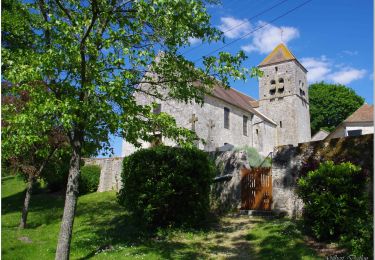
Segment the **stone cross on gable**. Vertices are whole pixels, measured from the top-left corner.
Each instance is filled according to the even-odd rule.
[[[198,120],[198,117],[195,116],[195,114],[192,114],[192,117],[189,121],[190,124],[191,122],[192,126],[191,130],[195,132],[195,122],[199,121]]]
[[[282,28],[280,28],[280,33],[281,43],[283,43],[283,32],[284,32]]]

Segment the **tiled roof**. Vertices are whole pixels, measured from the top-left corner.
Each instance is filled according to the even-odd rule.
[[[243,109],[248,110],[250,106],[251,107],[250,103],[251,101],[255,101],[255,99],[251,97],[237,91],[232,88],[226,89],[220,86],[215,86],[212,93],[212,95],[229,103],[237,106]]]
[[[220,85],[216,85],[211,94],[215,97],[220,99],[228,103],[238,107],[246,111],[248,111],[273,124],[277,124],[254,108],[259,106],[259,105],[258,101],[253,98],[242,93],[232,88],[226,89]]]
[[[344,122],[348,123],[359,122],[373,122],[374,120],[373,115],[374,117],[374,106],[372,105],[364,104],[344,121]]]
[[[259,67],[273,64],[291,60],[296,60],[296,58],[289,50],[284,44],[280,44],[259,64]]]

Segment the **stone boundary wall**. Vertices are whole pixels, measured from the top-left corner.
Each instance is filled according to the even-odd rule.
[[[119,191],[122,185],[121,178],[122,165],[123,157],[114,157],[110,158],[83,158],[85,165],[96,165],[100,166],[101,170],[98,192],[110,191],[111,190]]]
[[[349,161],[359,166],[371,176],[373,176],[373,134],[354,137],[347,137],[299,144],[298,146],[294,147],[292,145],[286,146],[281,146],[274,149],[272,164],[273,194],[273,201],[272,208],[276,211],[284,212],[291,217],[299,217],[302,213],[303,203],[297,196],[295,192],[297,182],[297,178],[306,166],[316,167],[320,162],[331,160],[336,163],[347,162]],[[373,193],[372,184],[369,190],[371,197]]]

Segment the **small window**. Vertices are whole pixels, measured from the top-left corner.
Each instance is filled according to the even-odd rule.
[[[350,136],[358,136],[362,135],[362,130],[349,130],[348,132],[347,130],[347,135]]]
[[[257,136],[259,132],[257,128],[256,131]]]
[[[279,78],[278,82],[279,80],[279,83],[284,83],[284,79],[283,78]]]
[[[271,80],[270,83],[272,85],[276,84],[276,81],[275,80]]]
[[[284,87],[280,87],[282,88],[278,88],[278,92],[281,93],[285,92],[284,91]]]
[[[161,112],[161,104],[157,104],[156,107],[153,108],[153,113],[156,114],[160,114]]]
[[[276,100],[273,98],[269,100],[271,101],[269,102],[272,102]]]
[[[302,97],[303,93],[303,92],[301,88],[300,89],[300,94]]]
[[[278,71],[278,67],[276,65],[275,70],[277,73]]]
[[[248,126],[247,128],[248,124],[248,118],[247,116],[243,116],[243,135],[247,136],[248,134]]]
[[[276,89],[272,89],[269,91],[271,95],[274,95],[276,91]]]
[[[279,122],[280,128],[282,128],[282,121]]]
[[[229,129],[229,116],[230,112],[229,108],[224,107],[224,128]]]

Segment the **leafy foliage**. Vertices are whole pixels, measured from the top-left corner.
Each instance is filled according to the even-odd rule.
[[[310,112],[312,134],[318,132],[321,128],[326,130],[331,131],[344,120],[355,111],[364,103],[364,99],[356,94],[354,90],[343,85],[330,84],[322,82],[310,85],[309,90]]]
[[[46,184],[47,189],[51,192],[54,192],[62,190],[66,187],[69,171],[69,167],[70,153],[61,153],[49,163],[47,163],[45,169],[44,169],[42,174],[42,178]]]
[[[136,219],[150,227],[155,227],[171,225],[184,226],[197,226],[205,220],[209,209],[209,196],[210,186],[214,173],[214,168],[213,164],[205,153],[195,148],[175,148],[163,146],[158,146],[150,149],[142,149],[124,159],[122,176],[123,186],[118,195],[119,203],[132,213]]]
[[[231,78],[243,80],[250,76],[257,76],[260,70],[243,68],[242,64],[246,57],[243,51],[233,55],[228,52],[221,52],[216,56],[205,56],[194,62],[183,57],[179,52],[184,46],[189,45],[189,38],[193,37],[209,43],[224,40],[223,33],[211,25],[206,5],[217,1],[189,0],[174,1],[154,0],[126,1],[120,0],[98,1],[59,1],[34,0],[22,3],[22,8],[11,9],[20,12],[14,17],[19,17],[24,10],[32,19],[20,20],[31,35],[32,47],[11,49],[6,43],[2,44],[2,79],[12,83],[9,93],[16,95],[22,91],[27,91],[31,98],[28,104],[28,110],[34,113],[22,113],[13,120],[22,127],[19,140],[29,140],[23,133],[32,125],[44,129],[52,125],[62,130],[69,140],[72,155],[66,195],[70,197],[65,208],[75,209],[78,191],[80,160],[88,142],[93,151],[112,151],[110,145],[110,135],[116,135],[139,147],[142,141],[153,141],[155,128],[165,137],[175,140],[182,145],[191,145],[196,137],[192,131],[178,126],[172,117],[163,113],[156,115],[152,113],[152,105],[137,104],[135,96],[139,94],[162,100],[173,98],[178,101],[203,103],[205,94],[211,91],[218,80],[227,86]],[[64,220],[56,253],[56,258],[67,260],[75,210],[63,213]],[[17,29],[9,22],[7,29],[11,35],[16,35]]]
[[[236,148],[235,151],[242,151],[246,152],[249,163],[251,167],[257,167],[261,166],[266,167],[270,167],[271,165],[271,159],[269,158],[265,158],[264,156],[260,155],[256,149],[257,148],[247,146],[243,146],[243,147]]]
[[[101,171],[100,166],[96,165],[86,165],[81,168],[80,181],[79,189],[80,195],[98,191],[97,190],[99,185],[100,173]]]
[[[306,227],[315,237],[321,240],[336,240],[340,239],[347,242],[354,254],[370,256],[372,252],[372,249],[368,239],[372,239],[373,233],[369,220],[372,219],[369,209],[369,199],[366,190],[366,185],[367,179],[360,168],[348,162],[336,165],[331,161],[320,164],[317,170],[309,172],[306,177],[301,177],[298,182],[298,193],[305,204],[303,215],[303,219]]]

